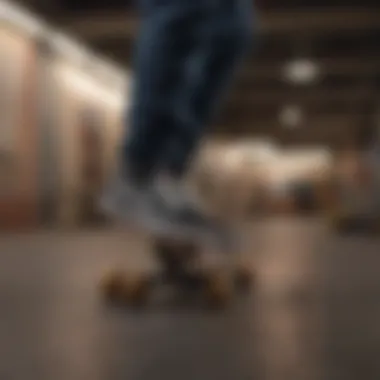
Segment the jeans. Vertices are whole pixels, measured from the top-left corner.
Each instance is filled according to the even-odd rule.
[[[135,169],[149,176],[163,170],[172,172],[173,175],[180,176],[186,172],[192,157],[230,81],[239,63],[250,46],[251,40],[253,20],[252,0],[138,0],[142,17],[142,25],[135,55],[135,73],[131,108],[123,148],[123,160]]]

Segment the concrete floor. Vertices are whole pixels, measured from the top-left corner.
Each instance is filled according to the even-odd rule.
[[[352,237],[334,238],[321,221],[308,219],[280,219],[261,222],[250,228],[251,246],[244,255],[257,270],[257,286],[247,300],[238,299],[226,312],[212,313],[196,308],[153,308],[148,312],[138,313],[106,307],[99,299],[96,284],[105,269],[121,265],[134,269],[154,269],[154,263],[142,241],[119,232],[42,233],[19,235],[4,235],[0,237],[0,379],[9,380],[122,380],[195,380],[238,380],[242,379],[269,380],[376,380],[380,379],[380,241]]]

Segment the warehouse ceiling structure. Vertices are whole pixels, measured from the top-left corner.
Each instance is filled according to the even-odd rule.
[[[256,2],[259,17],[258,34],[256,47],[245,64],[222,112],[215,124],[214,130],[218,135],[231,137],[246,136],[274,136],[278,142],[287,145],[326,145],[337,146],[346,140],[370,133],[376,125],[380,102],[380,4],[378,0],[261,0]],[[23,0],[22,4],[46,17],[50,21],[124,67],[130,67],[134,41],[138,32],[139,17],[132,1],[112,0],[107,1],[94,0],[90,2],[79,0]]]

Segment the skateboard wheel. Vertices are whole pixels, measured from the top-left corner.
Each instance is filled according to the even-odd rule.
[[[102,293],[106,299],[111,300],[118,300],[123,296],[125,284],[125,275],[121,272],[111,272],[103,277],[100,285]]]
[[[101,284],[101,289],[104,296],[107,300],[127,305],[128,304],[135,306],[141,306],[147,299],[149,295],[150,285],[149,277],[139,275],[137,276],[130,277],[124,273],[120,272],[112,272],[103,277]]]
[[[237,289],[244,292],[249,290],[252,284],[253,280],[253,274],[251,270],[247,267],[245,266],[241,266],[243,267],[238,268],[236,272],[235,283]]]
[[[142,306],[147,300],[149,296],[150,290],[150,282],[148,277],[144,276],[136,276],[136,277],[125,279],[124,285],[121,291],[121,299],[124,303],[129,304],[133,306]]]
[[[232,285],[230,281],[226,277],[216,273],[206,276],[205,287],[205,294],[208,305],[214,308],[222,308],[226,306],[229,302],[231,298],[232,292]]]

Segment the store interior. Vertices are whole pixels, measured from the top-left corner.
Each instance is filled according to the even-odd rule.
[[[150,380],[154,379],[179,380],[380,380],[380,255],[380,15],[379,0],[257,0],[260,42],[244,66],[192,163],[187,179],[209,212],[233,230],[233,249],[226,232],[221,246],[165,240],[111,222],[98,207],[99,194],[118,167],[120,142],[128,130],[128,112],[133,81],[132,51],[140,19],[130,1],[21,0],[16,2],[0,0],[0,380]],[[111,302],[112,290],[120,304]],[[163,285],[162,292],[151,284]],[[238,285],[245,281],[244,292]]]
[[[124,116],[128,107],[129,84],[133,79],[133,73],[102,58],[91,50],[18,8],[5,2],[3,11],[7,18],[0,29],[2,64],[1,72],[4,108],[7,112],[2,112],[1,161],[2,192],[0,225],[5,229],[51,226],[88,226],[106,222],[98,209],[96,200],[100,190],[116,165],[118,145],[124,131],[128,129]],[[204,143],[194,164],[192,179],[206,198],[219,199],[218,210],[231,205],[237,189],[245,196],[235,199],[242,215],[267,216],[282,214],[301,214],[322,215],[336,209],[354,207],[374,209],[364,203],[376,203],[375,179],[380,171],[380,159],[375,153],[372,160],[363,159],[372,147],[359,148],[356,140],[350,139],[337,149],[332,149],[330,145],[317,144],[287,146],[280,143],[276,135],[255,133],[247,135],[229,136],[209,135]],[[288,107],[280,116],[288,125],[296,127],[301,116],[297,108]],[[300,76],[308,68],[304,65],[292,74]],[[380,128],[375,121],[372,130]],[[344,194],[349,198],[344,206]],[[202,185],[202,176],[208,180]]]

